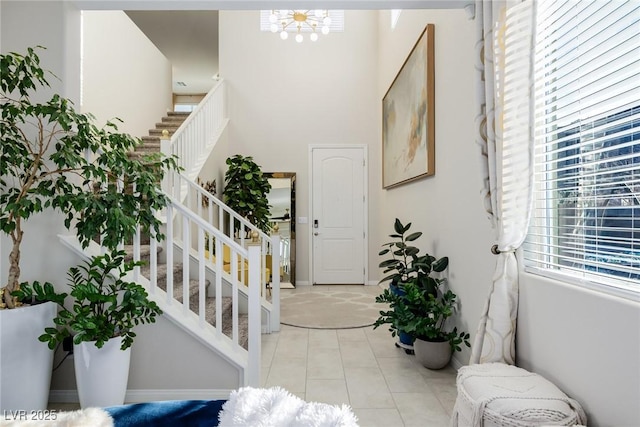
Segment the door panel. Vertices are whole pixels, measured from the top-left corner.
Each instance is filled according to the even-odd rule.
[[[312,228],[313,250],[312,263],[314,284],[364,284],[365,213],[364,178],[364,148],[314,148],[312,150]]]

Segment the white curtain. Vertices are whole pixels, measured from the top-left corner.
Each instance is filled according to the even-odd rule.
[[[479,100],[476,121],[478,131],[477,140],[481,148],[484,186],[483,194],[486,210],[496,233],[498,258],[492,284],[474,341],[470,363],[500,362],[515,365],[515,338],[518,303],[518,265],[515,252],[522,244],[526,236],[532,200],[532,110],[531,96],[533,89],[533,1],[476,1],[477,42],[476,49],[480,61],[477,65],[477,82]]]

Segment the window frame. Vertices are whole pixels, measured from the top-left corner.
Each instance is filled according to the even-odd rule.
[[[561,266],[563,254],[560,242],[563,238],[560,232],[561,211],[553,201],[557,196],[559,186],[549,187],[549,174],[554,181],[559,168],[547,169],[549,165],[549,152],[537,153],[537,145],[553,143],[542,139],[542,135],[549,130],[544,118],[550,114],[537,101],[534,111],[535,151],[534,160],[538,155],[545,160],[533,162],[534,176],[539,174],[546,175],[544,181],[534,180],[533,194],[539,192],[546,195],[533,197],[532,212],[540,211],[547,212],[538,218],[537,226],[530,226],[525,243],[519,254],[525,272],[619,297],[640,302],[640,285],[634,287],[633,278],[621,279],[611,275],[592,273],[586,268],[578,269]],[[538,80],[537,57],[536,60],[536,75],[535,96],[549,97],[549,86],[539,85]],[[635,119],[629,122],[632,128],[640,128]],[[593,124],[602,119],[602,115],[594,115]],[[561,163],[561,157],[555,157],[551,162]],[[533,233],[533,229],[538,227],[545,232]],[[632,140],[632,146],[640,145],[640,141]],[[573,227],[580,227],[577,216]],[[567,123],[566,130],[577,124]],[[598,207],[586,207],[585,210],[593,209],[597,211]],[[588,258],[589,250],[581,253]],[[584,241],[589,241],[585,232]],[[630,233],[636,233],[634,227]],[[632,105],[632,110],[639,107]],[[575,260],[580,263],[580,257]],[[635,213],[631,218],[636,219]],[[546,262],[548,268],[543,267]],[[548,250],[555,247],[555,250]]]

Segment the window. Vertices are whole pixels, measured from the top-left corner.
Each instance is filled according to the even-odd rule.
[[[538,273],[552,272],[587,283],[640,293],[640,1],[569,1],[541,1],[537,3],[535,69],[535,133],[534,170],[535,176],[534,203],[528,238],[524,250],[526,265]]]

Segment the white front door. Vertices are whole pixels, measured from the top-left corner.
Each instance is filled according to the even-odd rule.
[[[311,176],[312,202],[310,223],[312,246],[312,284],[365,284],[366,224],[366,180],[365,147],[333,147],[311,147],[311,157],[312,171]]]

